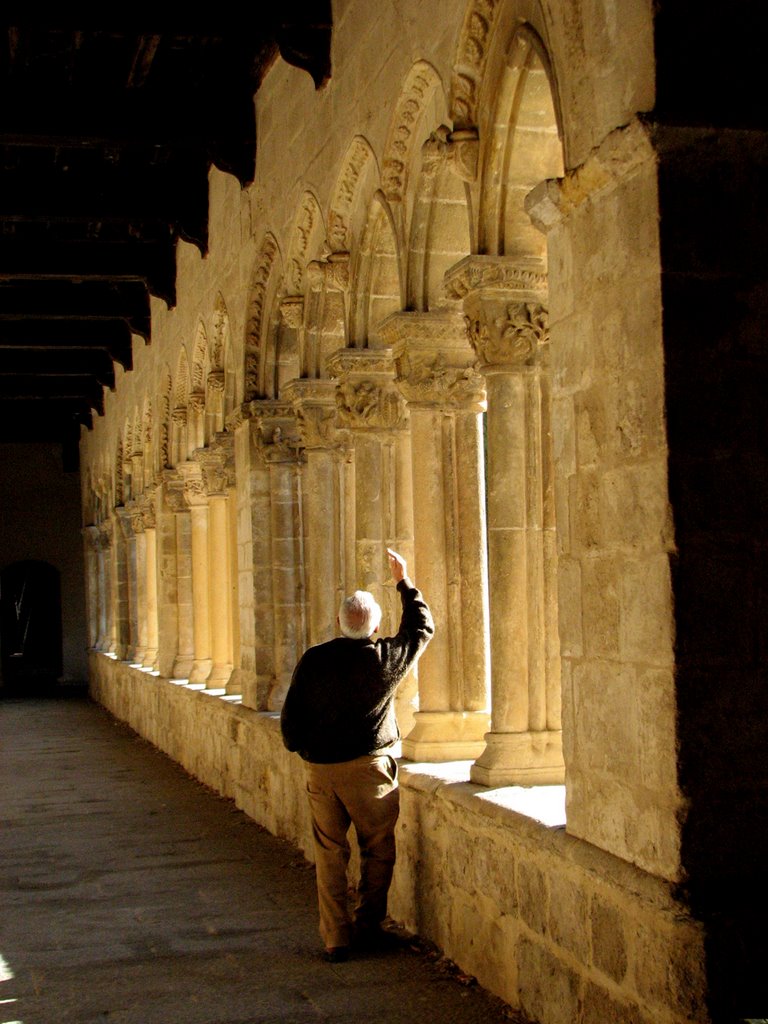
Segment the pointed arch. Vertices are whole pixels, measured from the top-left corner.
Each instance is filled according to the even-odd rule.
[[[353,246],[353,241],[363,230],[365,218],[365,211],[376,188],[379,176],[377,163],[372,147],[363,136],[358,135],[353,138],[346,152],[332,195],[328,218],[328,242],[332,252],[349,252]]]
[[[265,237],[251,275],[244,352],[244,402],[260,397],[271,397],[273,385],[268,384],[266,367],[268,339],[270,331],[270,315],[281,276],[282,260],[279,246],[273,234],[267,233]]]
[[[478,243],[481,252],[494,255],[531,256],[546,258],[546,238],[532,223],[524,205],[527,194],[543,180],[563,176],[563,149],[553,74],[547,51],[540,37],[530,25],[522,24],[512,33],[500,73],[493,86],[493,103],[486,114],[482,134],[486,140],[481,155],[481,182]]]
[[[172,404],[172,380],[170,368],[166,362],[161,372],[157,406],[157,449],[155,455],[155,469],[158,474],[171,466],[171,426]]]
[[[350,341],[354,347],[378,347],[377,327],[386,316],[403,308],[402,260],[392,211],[383,194],[380,190],[375,194],[357,258],[353,289],[350,330]]]
[[[287,293],[293,295],[303,294],[305,288],[305,272],[307,262],[320,254],[325,241],[326,233],[323,217],[317,198],[311,191],[307,190],[303,194],[299,203],[291,232],[285,271]]]
[[[383,192],[390,205],[404,200],[414,161],[418,156],[420,146],[430,131],[447,118],[446,103],[439,74],[430,63],[420,60],[413,65],[406,77],[393,113],[383,158],[381,179]],[[425,131],[423,127],[425,121],[428,125]]]

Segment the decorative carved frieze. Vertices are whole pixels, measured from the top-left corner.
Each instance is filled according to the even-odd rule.
[[[453,124],[459,128],[470,127],[478,123],[478,97],[487,59],[489,40],[497,12],[501,5],[500,0],[472,0],[467,10],[459,42],[457,63],[452,76],[450,105]]]

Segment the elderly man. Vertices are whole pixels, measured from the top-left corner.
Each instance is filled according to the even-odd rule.
[[[342,636],[307,650],[296,666],[281,716],[283,740],[288,750],[297,751],[305,761],[315,849],[321,936],[325,945],[325,958],[332,962],[346,960],[351,942],[361,946],[374,946],[380,937],[395,858],[394,830],[399,810],[396,762],[389,751],[400,735],[393,708],[394,692],[433,636],[434,626],[429,609],[407,575],[406,563],[398,553],[387,549],[390,568],[402,602],[402,616],[396,636],[376,639],[382,611],[370,592],[358,591],[341,602],[338,619]],[[350,851],[347,834],[351,823],[355,826],[360,852],[360,874],[353,928],[347,908],[347,869]]]

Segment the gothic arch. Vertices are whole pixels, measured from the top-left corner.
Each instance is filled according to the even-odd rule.
[[[375,194],[356,261],[356,272],[354,276],[350,331],[350,342],[355,347],[378,347],[377,327],[385,317],[403,308],[402,260],[392,211],[381,191]]]
[[[464,147],[472,149],[472,155],[476,154],[477,140],[456,141],[451,138],[450,128],[443,124],[433,131],[421,148],[418,182],[415,192],[410,223],[407,276],[406,306],[410,310],[425,312],[445,304],[446,299],[444,281],[446,271],[472,251],[472,220],[468,185],[462,162]]]
[[[384,151],[381,179],[383,193],[390,204],[401,203],[405,198],[414,163],[417,158],[420,146],[431,130],[444,120],[447,112],[440,76],[431,64],[421,59],[413,65],[406,77],[394,110]]]
[[[362,231],[367,206],[375,190],[378,179],[378,165],[373,151],[369,143],[363,136],[356,135],[348,147],[332,196],[328,218],[328,242],[332,252],[348,252],[352,249],[355,239]]]
[[[286,290],[289,295],[301,295],[305,289],[305,271],[308,260],[319,256],[325,240],[325,226],[320,206],[314,194],[307,190],[303,194],[299,203],[292,228],[286,263]]]
[[[154,461],[154,444],[155,446],[153,412],[151,398],[145,398],[141,424],[143,464],[144,477],[143,482],[145,489],[153,484],[155,468]]]
[[[166,363],[161,373],[161,382],[158,394],[157,423],[157,450],[155,454],[155,469],[157,473],[171,466],[171,426],[172,404],[172,381],[170,367]]]
[[[279,246],[273,234],[267,232],[251,275],[245,342],[244,401],[247,402],[259,397],[271,397],[272,393],[267,383],[266,353],[269,330],[268,314],[272,309],[281,271],[282,260]]]
[[[481,116],[481,133],[484,137],[481,160],[478,242],[480,252],[497,255],[546,257],[546,238],[533,225],[525,209],[525,197],[542,180],[563,176],[563,153],[552,67],[543,41],[530,25],[521,25],[512,33],[492,89],[493,103]]]

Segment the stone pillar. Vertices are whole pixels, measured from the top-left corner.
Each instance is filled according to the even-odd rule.
[[[185,484],[185,498],[190,509],[191,529],[191,551],[194,661],[188,678],[191,683],[205,683],[212,668],[210,613],[209,549],[208,497],[200,466],[195,463],[187,462],[178,467]]]
[[[115,654],[119,660],[132,662],[134,658],[136,634],[133,616],[136,598],[135,591],[134,553],[135,547],[130,515],[125,506],[120,506],[114,509],[115,518],[114,573],[113,582],[114,588],[116,617]]]
[[[145,540],[145,591],[144,614],[146,633],[146,645],[143,661],[143,666],[155,670],[158,664],[159,644],[157,533],[155,494],[154,489],[151,493],[145,492],[141,505],[141,515]]]
[[[107,652],[110,648],[111,596],[110,579],[111,557],[111,538],[108,524],[101,523],[98,528],[97,554],[98,564],[97,586],[98,614],[97,637],[96,649],[101,652]]]
[[[269,516],[271,551],[271,574],[273,625],[273,657],[274,679],[267,701],[267,710],[279,710],[282,706],[296,662],[306,646],[304,607],[303,545],[301,534],[301,496],[302,492],[300,446],[295,420],[290,404],[279,402],[259,402],[258,407],[260,452],[269,470]]]
[[[237,527],[236,532],[237,548],[239,643],[231,685],[241,694],[244,706],[265,711],[274,681],[274,615],[272,601],[271,539],[269,469],[262,456],[259,407],[263,404],[255,400],[235,410],[228,419],[227,428],[234,436],[234,445]]]
[[[233,671],[231,585],[230,573],[231,563],[229,527],[228,488],[232,470],[231,438],[224,437],[217,444],[198,453],[198,459],[203,471],[208,499],[208,546],[210,635],[212,667],[207,680],[208,688],[226,688]]]
[[[400,619],[400,599],[391,583],[385,548],[394,547],[413,563],[413,541],[410,446],[407,436],[408,420],[404,402],[395,385],[395,366],[391,348],[377,349],[343,349],[333,354],[328,361],[329,372],[336,379],[337,424],[348,430],[354,454],[354,522],[346,525],[354,530],[354,575],[348,573],[346,590],[363,589],[371,591],[383,607],[383,630],[395,631]],[[410,731],[416,687],[415,677],[412,673],[397,692],[396,709],[403,733]],[[407,508],[402,500],[403,490],[407,497]]]
[[[119,560],[124,558],[119,549],[122,547],[122,532],[120,528],[116,510],[113,510],[109,518],[102,526],[105,548],[106,576],[107,627],[105,652],[120,658],[119,624],[120,606],[120,588],[118,582],[119,569],[118,564]]]
[[[132,591],[131,623],[135,638],[132,661],[136,664],[143,665],[146,657],[147,647],[147,581],[146,558],[146,536],[142,509],[137,501],[132,501],[128,505],[133,539],[131,575]]]
[[[169,677],[175,679],[189,679],[194,665],[194,617],[193,613],[191,512],[185,496],[185,481],[174,471],[166,471],[164,493],[170,513],[169,529],[162,536],[162,553],[163,573],[168,573],[171,578],[167,582],[167,601],[171,604],[175,614],[162,613],[161,620],[168,631],[165,642],[161,631],[161,665],[169,664],[168,671]]]
[[[306,561],[307,644],[316,645],[337,636],[336,617],[344,589],[342,562],[342,518],[339,500],[339,468],[343,435],[336,427],[335,385],[332,380],[294,380],[284,390],[285,395],[294,405],[306,462],[303,479],[303,515]]]
[[[459,313],[395,313],[380,325],[380,334],[393,343],[400,389],[408,401],[413,455],[414,551],[419,583],[430,605],[437,625],[435,637],[419,663],[419,706],[413,729],[403,742],[403,753],[412,760],[437,761],[477,758],[484,748],[484,736],[488,730],[490,696],[486,550],[481,418],[485,403],[483,380],[472,368],[474,353],[467,339],[465,324]]]
[[[491,786],[563,783],[564,777],[559,692],[559,659],[556,655],[557,609],[554,586],[554,520],[552,496],[552,462],[547,389],[547,347],[546,278],[537,259],[471,256],[463,260],[445,276],[450,296],[463,299],[470,339],[479,359],[479,367],[486,380],[488,408],[488,511],[492,686],[492,723],[485,750],[472,769],[472,781]]]

